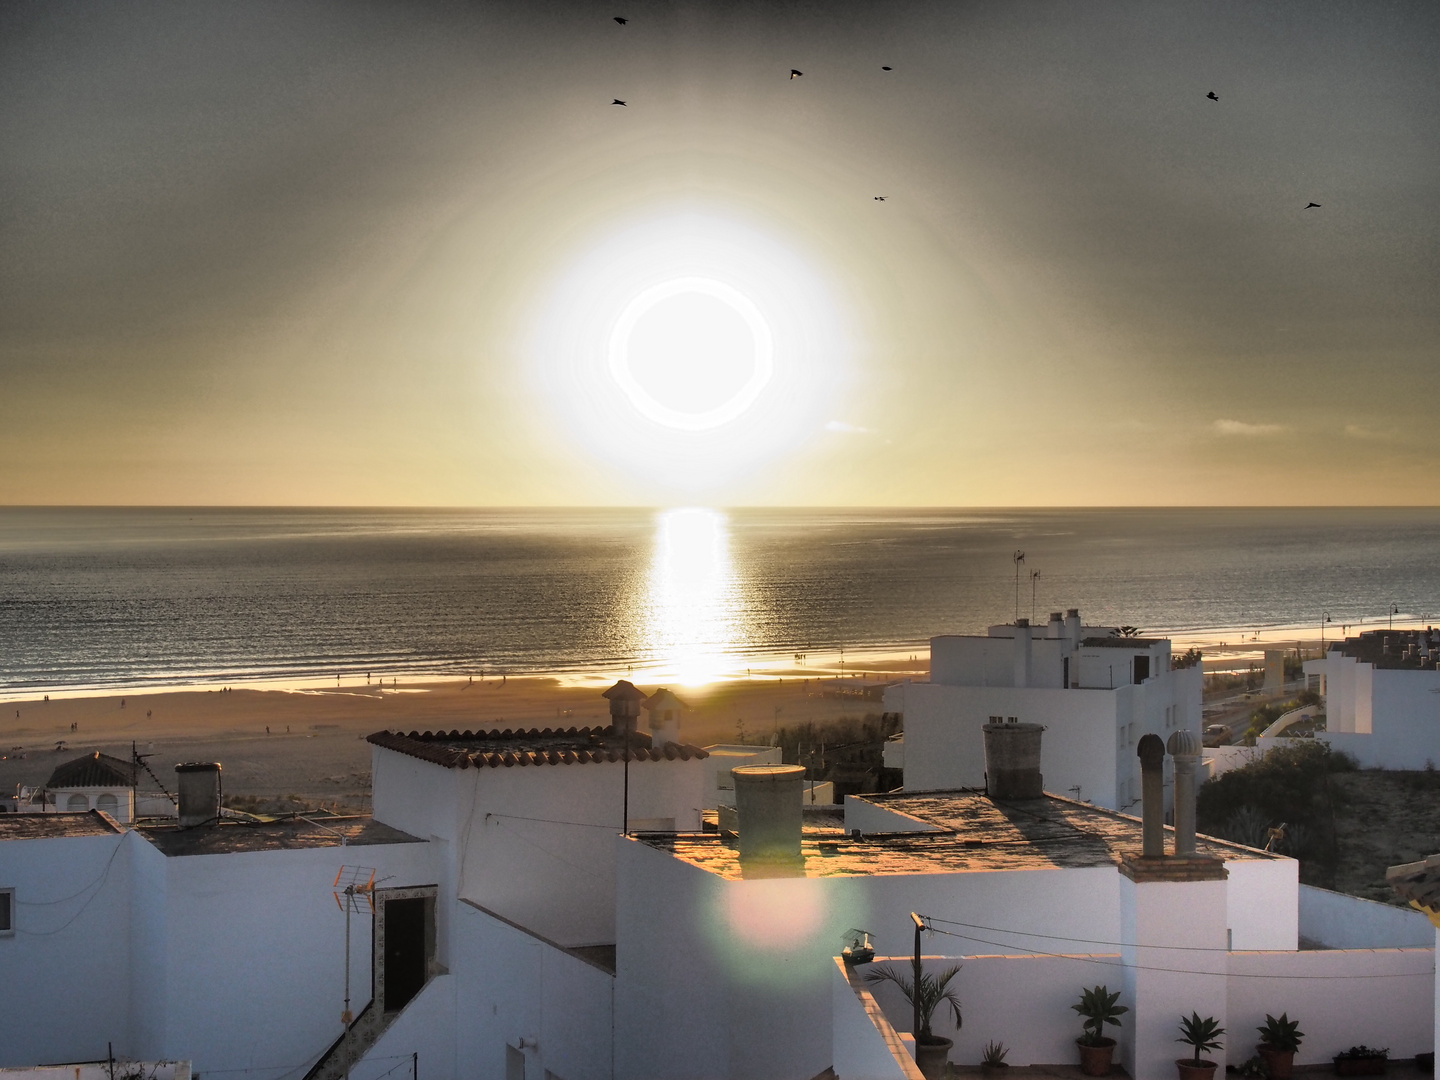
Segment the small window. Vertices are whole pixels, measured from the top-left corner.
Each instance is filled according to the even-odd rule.
[[[67,811],[73,812],[78,811],[83,812],[89,810],[89,802],[86,796],[79,794],[73,794],[68,797],[66,805]]]
[[[1004,720],[1003,716],[995,715],[991,715],[989,718],[989,723],[994,724],[1001,724]]]
[[[12,936],[14,932],[13,914],[14,910],[14,889],[0,889],[0,937]]]
[[[1006,718],[1006,723],[1013,724],[1018,722],[1018,718],[1014,716],[1010,716]]]

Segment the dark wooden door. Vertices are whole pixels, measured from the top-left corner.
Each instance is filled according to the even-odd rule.
[[[403,1008],[423,987],[426,975],[425,934],[426,901],[424,897],[386,900],[385,906],[384,985],[383,996],[385,1012],[392,1012]]]

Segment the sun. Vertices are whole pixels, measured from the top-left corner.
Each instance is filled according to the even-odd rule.
[[[559,270],[533,310],[527,354],[545,435],[645,483],[656,498],[690,498],[762,469],[821,433],[834,399],[849,384],[851,332],[831,285],[806,258],[771,231],[728,215],[690,210],[643,217],[594,236]]]
[[[774,345],[770,327],[756,304],[733,286],[709,278],[689,277],[665,282],[644,290],[624,308],[611,334],[608,353],[610,373],[638,411],[653,422],[678,430],[703,431],[731,422],[746,412],[770,383],[774,369]]]

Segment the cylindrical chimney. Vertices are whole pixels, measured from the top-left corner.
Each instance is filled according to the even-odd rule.
[[[987,723],[983,729],[987,792],[994,799],[1035,799],[1043,796],[1043,778],[1040,767],[1043,726],[1035,723]]]
[[[1166,747],[1157,734],[1149,733],[1140,739],[1136,754],[1140,758],[1142,771],[1142,828],[1143,844],[1142,855],[1146,857],[1163,857],[1164,851],[1163,765]]]
[[[192,827],[218,821],[220,816],[221,796],[221,765],[217,762],[194,762],[177,764],[178,798],[179,826]]]
[[[741,765],[732,769],[738,828],[739,854],[742,862],[797,865],[802,862],[801,843],[803,826],[802,787],[805,770],[801,765]]]
[[[1167,748],[1174,760],[1174,801],[1175,855],[1180,856],[1193,856],[1196,852],[1196,771],[1201,755],[1195,736],[1187,729],[1179,729],[1172,733],[1167,742]]]

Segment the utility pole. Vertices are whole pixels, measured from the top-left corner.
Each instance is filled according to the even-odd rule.
[[[912,998],[913,1010],[913,1034],[918,1051],[921,1023],[921,983],[922,975],[921,952],[921,931],[929,929],[923,916],[912,911],[911,916],[915,926],[913,964],[913,975],[914,981]]]
[[[1037,583],[1041,575],[1040,570],[1033,570],[1030,574],[1032,589],[1032,605],[1031,626],[1035,625],[1036,615],[1036,591]]]

